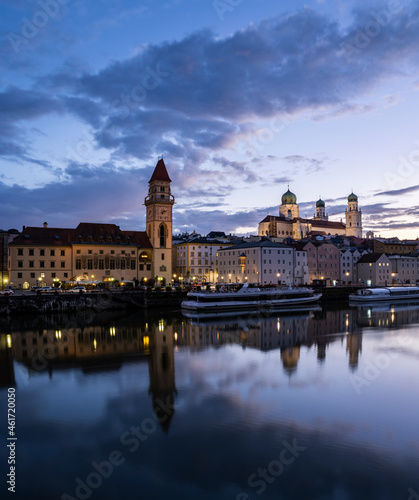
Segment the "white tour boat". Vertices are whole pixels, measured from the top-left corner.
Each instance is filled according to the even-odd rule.
[[[321,297],[321,293],[316,293],[311,289],[302,287],[296,288],[267,288],[251,287],[247,282],[238,291],[233,291],[224,286],[218,291],[213,292],[209,291],[193,291],[189,292],[186,299],[182,302],[181,307],[183,310],[200,312],[234,310],[243,310],[278,307],[283,306],[297,306],[317,302]]]
[[[411,301],[415,300],[419,301],[419,287],[415,286],[396,286],[392,287],[370,288],[358,290],[356,294],[349,295],[349,301],[352,303],[388,302],[399,301]]]

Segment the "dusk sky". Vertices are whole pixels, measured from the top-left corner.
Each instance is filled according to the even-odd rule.
[[[419,5],[418,1],[270,0],[94,0],[2,0],[0,20],[0,230],[33,226],[76,227],[79,222],[115,223],[125,230],[145,230],[144,200],[153,169],[162,154],[171,179],[174,204],[174,233],[195,230],[203,235],[212,230],[240,234],[257,234],[257,224],[268,214],[277,215],[282,195],[288,188],[296,194],[301,216],[313,217],[319,196],[325,201],[330,220],[343,220],[348,196],[353,189],[363,213],[364,233],[369,230],[384,237],[419,238]]]

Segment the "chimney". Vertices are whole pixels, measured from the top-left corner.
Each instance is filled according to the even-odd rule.
[[[22,231],[22,232],[25,231],[25,226],[23,226]]]
[[[48,223],[46,222],[43,223],[43,228],[47,228],[48,227]]]

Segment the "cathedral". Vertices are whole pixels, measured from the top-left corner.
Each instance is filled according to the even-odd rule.
[[[342,222],[329,221],[325,206],[325,202],[320,198],[316,203],[316,213],[312,219],[301,218],[299,212],[296,195],[288,189],[282,196],[281,203],[278,216],[268,215],[259,223],[258,230],[258,235],[284,239],[290,237],[297,241],[309,236],[342,235],[362,238],[362,212],[358,207],[358,197],[352,192],[348,197],[348,207],[345,211],[346,224]]]

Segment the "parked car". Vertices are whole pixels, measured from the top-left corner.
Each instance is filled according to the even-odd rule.
[[[5,296],[9,295],[13,295],[14,293],[12,289],[5,289],[0,291],[0,295],[5,295]]]
[[[76,286],[76,287],[69,289],[68,292],[73,293],[82,293],[86,292],[86,288],[82,286]]]
[[[35,290],[37,294],[41,293],[45,293],[53,291],[52,287],[46,286],[42,286],[44,287],[39,287]]]

